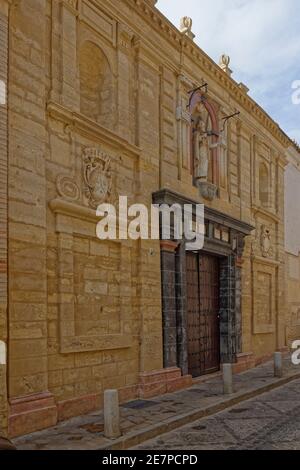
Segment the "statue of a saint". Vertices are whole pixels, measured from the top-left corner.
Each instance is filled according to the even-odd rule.
[[[210,155],[209,142],[209,138],[207,132],[207,125],[203,111],[199,109],[195,110],[200,112],[197,115],[195,122],[194,133],[194,154],[195,158],[194,162],[195,166],[195,176],[197,180],[207,181],[208,177],[209,163]]]

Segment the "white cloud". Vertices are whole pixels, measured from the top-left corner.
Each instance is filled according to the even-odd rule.
[[[213,0],[209,1],[205,0],[159,0],[157,7],[178,27],[181,16],[191,16],[193,20],[193,31],[196,35],[196,43],[217,62],[222,52],[231,56],[231,67],[234,72],[233,78],[239,81],[243,81],[250,89],[250,94],[288,131],[293,128],[300,117],[300,107],[293,106],[291,100],[291,85],[294,80],[300,80],[300,0]],[[284,108],[285,116],[281,115]]]

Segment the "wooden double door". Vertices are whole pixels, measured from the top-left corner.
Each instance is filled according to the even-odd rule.
[[[219,298],[220,294],[220,277],[219,258],[201,253],[187,252],[187,325],[189,374],[196,377],[214,372],[220,370],[220,331],[219,312],[220,302]]]

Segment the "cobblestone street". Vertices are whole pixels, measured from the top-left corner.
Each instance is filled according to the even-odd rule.
[[[122,437],[115,440],[108,440],[104,435],[103,410],[80,416],[39,432],[17,438],[14,442],[18,449],[29,450],[75,450],[126,449],[138,445],[164,449],[191,448],[229,448],[239,446],[250,445],[255,437],[254,431],[264,432],[265,426],[271,426],[272,432],[278,422],[280,431],[283,425],[282,420],[286,417],[288,425],[291,416],[296,416],[297,410],[300,417],[300,395],[296,394],[300,387],[299,366],[292,366],[288,356],[284,362],[284,378],[275,380],[272,361],[249,371],[234,376],[234,394],[229,396],[223,395],[222,379],[220,375],[209,377],[204,381],[195,382],[192,387],[177,392],[156,397],[150,400],[136,400],[122,404],[120,408]],[[239,403],[234,410],[215,415],[216,411],[227,410]],[[155,436],[163,436],[153,441],[146,440]],[[283,388],[277,388],[287,382],[291,384]],[[262,393],[272,390],[268,395]],[[251,397],[253,401],[245,401]],[[208,416],[198,422],[201,417]],[[187,423],[193,423],[184,428]]]
[[[160,450],[262,450],[300,450],[300,379],[277,389],[253,399],[242,403],[225,411],[208,418],[197,421],[160,437],[146,442],[135,449]]]

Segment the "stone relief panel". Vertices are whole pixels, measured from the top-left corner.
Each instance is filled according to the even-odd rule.
[[[71,178],[67,176],[63,175],[58,175],[56,182],[58,195],[71,202],[75,202],[79,201],[81,196],[81,192],[78,186],[75,181]]]
[[[92,148],[85,148],[83,155],[83,169],[84,191],[85,197],[89,206],[94,209],[95,209],[101,204],[108,201],[112,193],[111,159],[109,155],[100,149]]]
[[[298,340],[300,337],[300,306],[298,305],[294,305],[291,310],[290,315],[289,322],[288,320],[289,325],[286,328],[286,344],[290,347],[293,341]]]
[[[117,334],[121,333],[120,301],[121,255],[120,244],[107,241],[102,242],[90,243],[90,254],[75,251],[74,258],[74,287],[75,309],[74,322],[75,320],[75,336],[88,336]],[[85,243],[83,238],[74,237],[74,246],[80,246],[80,242],[88,244],[88,239]]]
[[[65,174],[58,175],[56,179],[56,190],[59,196],[66,201],[75,203],[80,205],[82,204],[96,210],[99,205],[105,202],[115,203],[118,199],[112,161],[113,157],[101,148],[91,147],[87,147],[80,151],[82,162],[82,167],[81,174],[76,171],[73,177]]]
[[[253,264],[252,287],[253,311],[253,334],[270,334],[275,332],[276,306],[276,267],[255,261]]]
[[[276,239],[276,227],[274,223],[261,220],[256,223],[257,228],[255,237],[252,243],[252,256],[265,258],[271,260],[269,261],[275,260],[276,256],[276,251],[275,247]]]

